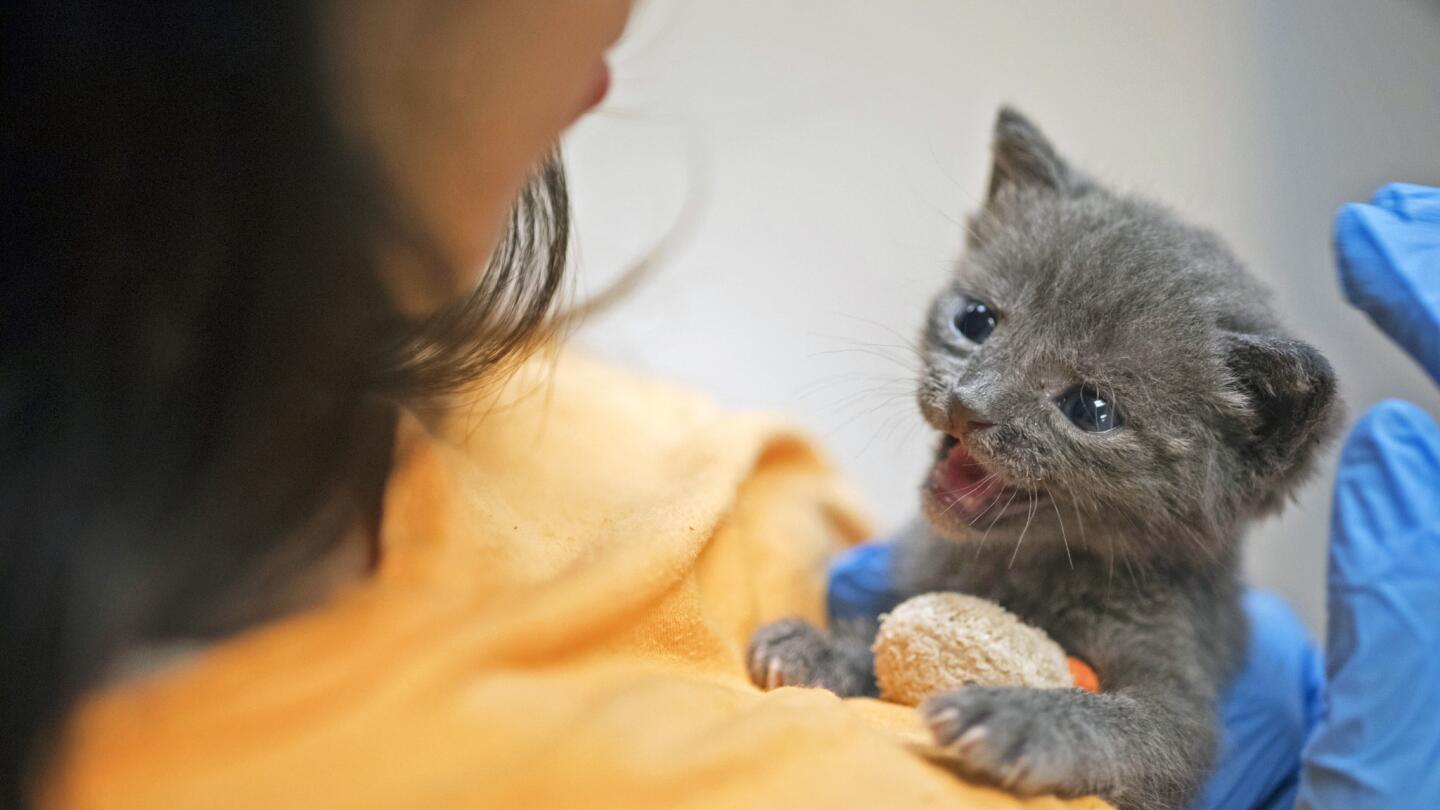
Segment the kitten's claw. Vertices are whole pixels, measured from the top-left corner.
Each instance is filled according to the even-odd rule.
[[[769,659],[766,672],[765,687],[769,691],[778,688],[784,685],[783,664],[782,660],[776,656]]]
[[[835,642],[823,631],[800,619],[785,619],[761,627],[753,637],[746,657],[749,674],[753,684],[768,690],[786,686],[821,687],[845,696],[865,694],[865,678],[837,647]]]
[[[861,642],[849,637],[836,638],[800,619],[785,619],[761,627],[753,637],[745,659],[751,681],[763,689],[774,689],[784,686],[822,687],[841,696],[874,694],[873,664],[868,641]]]
[[[959,723],[961,716],[959,710],[952,707],[943,707],[934,712],[927,714],[924,718],[932,733],[936,739],[954,737],[954,726]]]
[[[977,744],[984,740],[988,733],[988,729],[985,726],[981,725],[972,727],[967,730],[955,741],[954,746],[959,753],[965,754]]]
[[[824,685],[817,680],[818,671],[828,652],[829,642],[823,632],[800,619],[785,619],[761,627],[752,639],[747,657],[750,678],[756,685],[768,690],[788,685]]]
[[[936,744],[946,751],[946,762],[969,778],[993,784],[1024,795],[1048,794],[1079,795],[1087,792],[1082,769],[1073,746],[1057,729],[1064,725],[1063,719],[1046,710],[1049,696],[1037,689],[968,687],[929,699],[920,710]]]

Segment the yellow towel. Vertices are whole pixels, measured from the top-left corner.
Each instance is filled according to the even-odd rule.
[[[905,750],[904,740],[920,735],[912,710],[868,700],[843,701],[824,691],[788,688],[765,694],[748,683],[741,656],[756,623],[789,614],[821,619],[824,565],[837,549],[866,535],[847,495],[809,442],[768,418],[728,415],[690,394],[569,357],[527,365],[498,396],[425,428],[413,417],[402,424],[399,460],[386,494],[382,561],[376,575],[315,610],[248,632],[164,673],[99,691],[78,710],[45,787],[45,805],[68,808],[408,808],[1104,807],[1099,801],[1021,800],[964,783]]]

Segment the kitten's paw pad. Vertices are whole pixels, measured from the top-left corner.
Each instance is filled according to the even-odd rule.
[[[748,671],[753,683],[767,690],[787,686],[817,686],[830,688],[832,684],[827,683],[828,666],[831,656],[830,641],[823,631],[800,619],[784,619],[762,626],[752,638],[747,656]]]
[[[1084,792],[1073,745],[1056,728],[1063,721],[1047,710],[1037,689],[968,687],[931,698],[921,708],[923,718],[938,746],[946,750],[946,762],[966,776],[1024,795],[1049,794],[1078,795]]]

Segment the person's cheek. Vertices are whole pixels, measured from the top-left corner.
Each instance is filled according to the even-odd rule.
[[[555,144],[565,129],[599,101],[609,83],[605,52],[623,32],[631,3],[617,0],[492,0],[479,15],[452,23],[451,32],[466,31],[448,81],[470,81],[469,92],[457,92],[448,97],[447,134],[436,147],[448,153],[435,159],[429,192],[434,200],[432,215],[449,232],[460,275],[459,286],[468,290],[482,270],[513,198]],[[484,32],[506,31],[500,41]],[[456,183],[458,178],[469,178],[464,187]],[[474,196],[467,206],[464,195]]]
[[[619,0],[473,0],[467,3],[335,3],[328,8],[327,41],[340,123],[374,156],[401,209],[443,261],[423,263],[392,248],[393,287],[407,312],[424,313],[473,288],[499,238],[513,199],[566,127],[591,106],[604,75],[603,51],[622,33],[630,5]]]

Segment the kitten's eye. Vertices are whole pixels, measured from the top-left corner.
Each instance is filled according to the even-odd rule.
[[[982,302],[971,300],[967,300],[953,321],[955,329],[968,340],[977,344],[983,343],[990,335],[997,323],[997,319],[990,307]]]
[[[1083,385],[1070,390],[1057,400],[1057,405],[1065,416],[1080,429],[1087,432],[1103,433],[1119,427],[1123,424],[1123,420],[1115,406],[1092,385]]]

